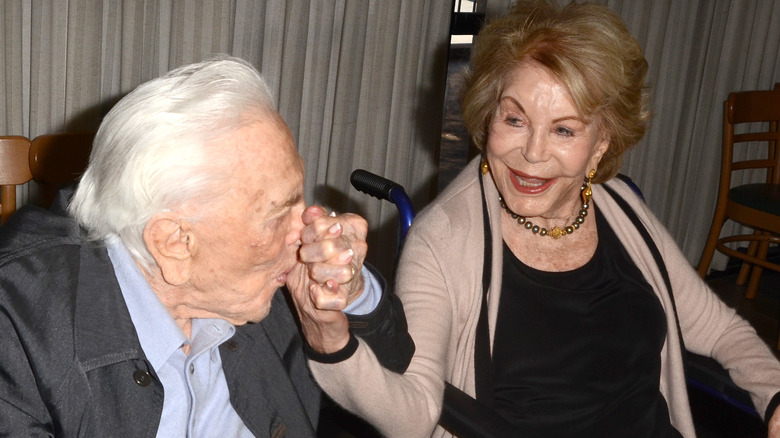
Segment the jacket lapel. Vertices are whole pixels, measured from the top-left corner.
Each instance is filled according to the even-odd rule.
[[[86,436],[155,436],[162,413],[163,389],[151,367],[146,360],[105,248],[101,245],[85,243],[81,245],[80,265],[74,322],[75,346],[77,357],[87,381],[89,399],[93,405],[86,410],[82,421],[82,430]]]
[[[221,346],[220,350],[232,404],[248,428],[257,436],[274,436],[282,431],[286,432],[286,436],[301,437],[314,436],[321,394],[310,375],[302,352],[301,339],[281,291],[277,291],[274,297],[270,314],[260,323],[240,326],[233,338]]]

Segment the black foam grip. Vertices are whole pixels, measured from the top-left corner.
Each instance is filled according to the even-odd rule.
[[[365,170],[357,169],[351,175],[350,180],[353,187],[362,192],[383,200],[390,200],[390,192],[393,188],[398,187],[398,184]]]

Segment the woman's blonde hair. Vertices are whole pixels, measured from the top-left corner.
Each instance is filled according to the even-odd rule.
[[[509,73],[523,62],[530,61],[536,62],[556,77],[568,90],[574,104],[583,120],[596,123],[600,133],[609,140],[610,147],[601,160],[595,182],[602,182],[611,178],[618,172],[624,152],[639,142],[646,130],[650,115],[648,90],[645,84],[647,65],[638,42],[631,36],[622,20],[613,12],[603,6],[574,2],[560,8],[549,1],[518,1],[510,9],[508,14],[486,24],[477,37],[472,52],[470,69],[466,73],[461,98],[463,119],[475,145],[480,149],[484,147],[491,119],[497,107]]]

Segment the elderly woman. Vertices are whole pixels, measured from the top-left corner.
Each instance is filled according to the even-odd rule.
[[[645,79],[647,66],[638,44],[615,14],[600,6],[573,3],[562,8],[543,2],[516,4],[506,16],[488,24],[477,38],[462,103],[464,119],[475,143],[483,151],[417,219],[407,237],[398,272],[398,289],[417,350],[403,376],[382,369],[369,349],[361,344],[331,363],[309,361],[317,381],[334,399],[375,424],[386,436],[399,437],[445,436],[445,431],[435,426],[441,411],[443,387],[446,380],[494,408],[518,429],[517,436],[694,437],[695,433],[687,397],[682,357],[685,348],[720,361],[738,385],[750,392],[758,412],[772,419],[770,436],[779,437],[775,408],[780,398],[780,364],[750,326],[712,293],[691,267],[663,227],[629,186],[615,178],[623,154],[643,137],[649,116]]]

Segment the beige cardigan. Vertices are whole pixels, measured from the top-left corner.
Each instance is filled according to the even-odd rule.
[[[481,300],[484,239],[478,165],[473,161],[433,203],[418,215],[408,235],[398,269],[397,292],[403,303],[416,350],[408,370],[402,376],[383,369],[364,342],[349,360],[334,364],[309,363],[315,378],[325,391],[347,409],[365,418],[387,436],[403,438],[450,435],[437,425],[441,410],[444,379],[474,396],[474,341]],[[780,390],[780,364],[749,324],[717,298],[697,275],[667,232],[642,201],[620,180],[606,183],[631,205],[650,233],[663,257],[668,271],[686,348],[695,353],[712,357],[728,369],[735,383],[750,392],[758,412],[763,414],[772,396]],[[666,313],[668,337],[662,350],[660,389],[668,404],[672,424],[686,437],[695,436],[687,395],[676,317],[662,276],[645,242],[621,209],[601,186],[593,186],[593,200],[657,295]],[[492,232],[492,272],[488,298],[490,333],[492,341],[501,287],[502,243],[497,190],[488,176],[484,181]]]

